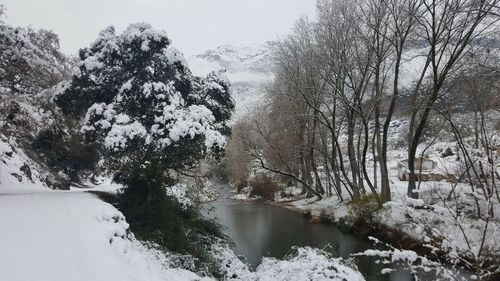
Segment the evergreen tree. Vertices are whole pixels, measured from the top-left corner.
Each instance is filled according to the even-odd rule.
[[[229,131],[227,123],[234,109],[234,102],[230,95],[228,81],[221,72],[212,72],[205,78],[196,77],[191,74],[181,54],[170,46],[170,41],[164,32],[153,28],[147,23],[131,24],[122,34],[117,35],[113,27],[109,27],[101,32],[98,39],[88,48],[80,50],[79,72],[63,86],[61,91],[56,97],[56,102],[65,114],[82,118],[84,124],[81,129],[90,141],[95,141],[101,144],[104,158],[113,168],[144,176],[152,181],[158,180],[169,169],[183,169],[192,165],[210,152],[220,153],[225,143],[225,136]]]

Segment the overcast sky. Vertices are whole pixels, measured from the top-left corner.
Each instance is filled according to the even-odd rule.
[[[97,36],[99,31],[110,25],[114,25],[121,32],[129,23],[141,21],[149,22],[156,28],[164,29],[172,40],[175,46],[188,56],[225,44],[238,45],[262,43],[268,40],[272,40],[289,32],[295,20],[302,16],[313,16],[315,7],[315,0],[0,0],[6,6],[7,22],[12,25],[19,26],[31,25],[37,28],[44,28],[53,30],[60,36],[61,46],[65,53],[76,53],[79,48],[89,45]]]

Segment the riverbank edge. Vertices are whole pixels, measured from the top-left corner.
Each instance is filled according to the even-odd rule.
[[[291,204],[291,203],[299,200],[294,200],[283,202],[274,202],[268,201],[269,204],[302,215],[302,217],[312,223],[317,223],[336,226],[341,232],[352,234],[362,239],[367,239],[373,237],[384,243],[391,245],[399,249],[406,250],[410,250],[416,252],[419,256],[424,256],[431,260],[439,262],[446,265],[452,265],[446,256],[449,253],[441,250],[433,253],[431,248],[425,246],[426,242],[414,238],[409,234],[399,229],[394,228],[377,221],[362,219],[358,218],[354,224],[352,217],[347,216],[334,219],[329,214],[315,214],[309,210],[300,208]],[[465,264],[459,264],[459,266],[465,266]]]
[[[468,270],[475,270],[468,267],[467,264],[473,265],[475,260],[462,254],[461,257],[464,261],[458,264],[453,264],[447,257],[450,252],[445,251],[440,248],[436,247],[432,249],[427,245],[430,243],[422,240],[415,239],[411,234],[407,233],[400,229],[389,226],[379,221],[368,219],[366,217],[358,218],[354,218],[348,214],[341,217],[335,218],[333,213],[316,213],[311,210],[298,207],[291,203],[302,200],[300,199],[287,201],[278,202],[266,201],[271,205],[282,208],[301,215],[305,219],[312,223],[317,223],[336,226],[341,232],[352,234],[362,239],[366,239],[373,237],[384,243],[388,244],[398,249],[405,250],[410,250],[415,252],[420,256],[424,256],[429,259],[440,263],[447,266],[459,267]],[[496,264],[500,259],[500,255],[495,255],[489,263]],[[496,274],[485,280],[500,280],[500,274]]]
[[[386,244],[394,247],[400,250],[408,250],[413,251],[418,255],[447,266],[472,272],[480,269],[475,268],[475,261],[473,257],[467,255],[463,252],[458,252],[460,259],[459,263],[455,263],[456,259],[449,259],[453,252],[448,248],[442,248],[441,244],[446,237],[444,237],[427,233],[431,240],[418,239],[413,232],[409,232],[395,225],[388,224],[384,218],[388,215],[385,211],[392,210],[393,206],[389,204],[380,209],[371,202],[369,197],[368,199],[353,205],[349,204],[336,202],[336,208],[331,208],[332,202],[327,202],[330,206],[326,206],[323,201],[316,198],[293,197],[287,198],[277,198],[277,200],[265,200],[262,198],[250,199],[249,195],[238,198],[234,196],[230,199],[237,201],[255,201],[267,203],[274,206],[279,207],[298,214],[311,223],[319,223],[329,225],[333,225],[343,232],[352,234],[359,238],[369,240],[369,237],[373,237]],[[483,268],[487,268],[491,265],[499,264],[500,260],[500,254],[490,256],[487,261],[483,261]],[[500,274],[493,276],[491,280],[500,280]],[[419,210],[418,205],[414,210]]]

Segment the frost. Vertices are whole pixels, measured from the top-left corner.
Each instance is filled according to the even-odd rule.
[[[136,37],[140,37],[142,41],[141,48],[144,51],[149,51],[149,45],[150,41],[154,41],[159,42],[157,41],[166,40],[169,44],[170,42],[167,35],[164,31],[152,28],[150,24],[142,22],[143,23],[137,23],[129,25],[125,31],[119,36],[125,40],[130,42],[136,38]]]
[[[205,141],[205,145],[207,148],[216,147],[224,147],[226,143],[225,137],[217,131],[213,130],[211,130],[207,132]]]
[[[381,270],[381,274],[389,274],[394,271],[396,270],[389,268],[385,268]]]
[[[0,194],[12,194],[37,191],[46,189],[45,181],[48,175],[42,168],[28,157],[23,151],[17,140],[12,137],[8,138],[1,134],[0,135]],[[25,164],[30,167],[31,174],[31,178],[22,172],[22,168]]]
[[[256,270],[259,276],[259,280],[310,280],[351,280],[349,281],[365,280],[361,273],[349,266],[345,265],[342,259],[329,258],[327,254],[319,250],[308,247],[295,248],[296,253],[290,255],[283,260],[279,260],[272,258],[264,258],[261,264]]]
[[[177,141],[181,138],[189,135],[192,139],[198,134],[202,134],[206,132],[211,124],[215,119],[213,116],[211,111],[204,106],[193,105],[189,106],[187,110],[183,110],[169,113],[175,118],[174,123],[170,126],[169,131],[169,136],[173,141]]]
[[[146,40],[142,42],[141,47],[141,51],[142,49],[145,53],[146,52],[150,50],[149,45],[150,41],[148,40]]]
[[[425,202],[421,199],[415,199],[408,197],[406,197],[406,202],[408,206],[416,208],[420,207],[424,207],[425,206]]]
[[[204,84],[206,89],[209,90],[218,90],[222,92],[225,92],[225,90],[220,84],[213,81],[209,82]]]

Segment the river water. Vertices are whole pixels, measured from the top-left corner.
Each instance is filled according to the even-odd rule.
[[[375,248],[372,242],[341,231],[333,225],[313,224],[296,213],[264,202],[251,202],[231,200],[231,195],[227,186],[219,183],[221,196],[218,200],[203,206],[203,213],[210,218],[216,218],[225,228],[225,233],[234,241],[236,253],[244,258],[252,268],[256,268],[264,256],[283,258],[292,246],[308,246],[320,248],[330,245],[329,249],[335,256],[347,258],[350,254],[362,252],[366,250]],[[356,258],[358,269],[364,276],[366,280],[382,280],[405,281],[414,280],[409,271],[399,270],[397,265],[392,265],[397,270],[388,275],[381,275],[380,272],[383,268],[391,266],[377,264],[375,258],[367,257]]]

